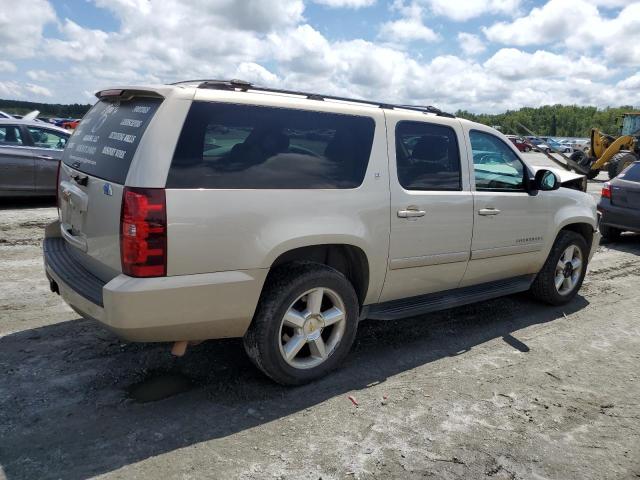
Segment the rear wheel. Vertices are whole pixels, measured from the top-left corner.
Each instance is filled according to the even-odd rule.
[[[252,323],[244,339],[245,350],[254,364],[268,376],[280,384],[289,385],[303,384],[323,376],[338,366],[348,353],[355,338],[358,318],[358,301],[353,286],[340,272],[324,265],[300,262],[281,267],[271,275],[263,293]]]
[[[620,229],[606,225],[600,225],[600,231],[604,239],[610,242],[614,242],[619,240],[622,232]]]
[[[638,159],[634,153],[628,152],[620,152],[615,154],[608,163],[607,168],[608,174],[610,179],[614,178],[618,175],[627,167],[631,164]]]
[[[574,298],[581,286],[585,275],[588,257],[588,247],[584,238],[575,232],[563,230],[559,234],[543,267],[538,274],[530,290],[531,294],[536,298],[547,303],[554,305],[566,304]]]

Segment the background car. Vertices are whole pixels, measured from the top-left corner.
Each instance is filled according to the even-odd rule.
[[[532,150],[532,147],[530,143],[524,138],[519,136],[513,135],[506,135],[509,140],[514,144],[519,151],[524,152],[528,152]]]
[[[540,139],[539,138],[531,137],[527,137],[527,140],[533,145],[533,149],[536,151],[549,151],[549,146]]]
[[[572,153],[573,150],[571,146],[561,143],[553,139],[549,138],[548,140],[547,138],[547,144],[550,150],[550,151],[554,152],[568,153]]]
[[[70,135],[68,131],[42,122],[22,120],[15,119],[0,119],[0,172],[0,196],[42,196],[55,195],[56,189],[56,178],[58,166],[64,148]]]
[[[636,161],[624,170],[616,177],[609,182],[605,183],[602,189],[601,198],[597,208],[602,215],[600,230],[604,238],[610,241],[614,241],[618,239],[623,231],[640,232],[640,161]]]

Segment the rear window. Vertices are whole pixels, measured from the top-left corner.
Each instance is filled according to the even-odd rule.
[[[194,102],[187,117],[178,142],[167,181],[167,188],[250,189],[345,189],[358,187],[363,181],[372,147],[375,124],[372,118],[357,116],[258,106],[202,102]]]
[[[634,162],[622,172],[618,177],[628,181],[640,182],[640,162]]]
[[[135,97],[129,100],[100,101],[87,113],[69,140],[63,155],[63,162],[82,172],[119,184],[124,184],[132,159],[144,132],[160,104],[162,99],[142,97]]]
[[[396,155],[398,179],[403,188],[407,190],[415,190],[450,191],[461,190],[461,170],[458,144],[455,132],[452,128],[442,125],[419,122],[402,121],[397,124],[396,131]]]

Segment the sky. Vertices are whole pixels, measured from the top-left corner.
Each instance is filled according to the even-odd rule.
[[[204,78],[238,78],[262,85],[390,102],[437,106],[447,110],[493,113],[524,107],[559,103],[603,106],[640,105],[640,0],[131,0],[2,0],[0,19],[0,98],[59,103],[94,103],[96,90],[119,85],[161,83]]]

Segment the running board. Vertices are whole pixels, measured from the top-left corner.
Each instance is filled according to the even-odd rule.
[[[369,305],[363,313],[364,318],[379,320],[395,320],[452,308],[481,301],[487,300],[528,290],[536,275],[526,275],[508,279],[434,293]]]

